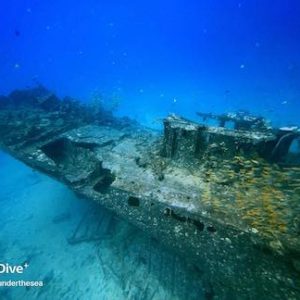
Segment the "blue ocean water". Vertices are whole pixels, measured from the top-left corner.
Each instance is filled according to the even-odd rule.
[[[197,121],[196,111],[220,113],[242,109],[267,117],[277,126],[300,125],[300,2],[296,0],[242,0],[206,1],[202,0],[102,1],[91,0],[81,1],[59,1],[13,0],[0,2],[0,94],[6,94],[17,88],[24,88],[42,84],[60,96],[72,96],[84,102],[90,101],[95,95],[102,94],[109,99],[117,99],[118,105],[115,114],[133,118],[149,127],[160,128],[161,119],[171,112]],[[92,204],[78,198],[60,184],[24,166],[2,152],[0,158],[0,187],[1,221],[0,244],[1,261],[28,261],[32,267],[29,279],[44,280],[51,283],[50,288],[42,291],[36,289],[0,290],[0,299],[126,299],[147,299],[154,295],[154,299],[186,299],[188,290],[190,299],[205,299],[205,282],[201,282],[201,274],[178,261],[178,256],[160,247],[152,258],[153,269],[149,270],[148,238],[127,224],[116,221],[120,234],[104,241],[101,245],[90,243],[70,246],[67,240]],[[157,265],[165,260],[166,269],[176,261],[182,288],[176,288],[179,284],[167,278],[161,280]],[[112,267],[119,275],[107,272],[101,265],[101,259],[111,262]],[[121,244],[134,234],[136,238],[130,246]],[[133,253],[126,262],[128,251]],[[147,278],[139,285],[139,278]],[[127,284],[125,278],[129,274],[130,279]],[[136,272],[130,275],[133,265]],[[99,257],[98,248],[103,252]]]
[[[272,119],[276,124],[283,125],[299,123],[300,69],[300,5],[298,0],[278,1],[265,0],[185,1],[120,1],[29,1],[2,1],[0,13],[0,93],[6,93],[18,87],[30,86],[38,81],[60,95],[69,95],[87,102],[95,90],[109,96],[116,95],[120,101],[119,114],[131,116],[149,125],[156,125],[156,120],[170,112],[176,112],[195,119],[195,110],[218,112],[246,109]]]

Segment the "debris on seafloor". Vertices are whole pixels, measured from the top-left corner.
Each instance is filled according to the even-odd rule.
[[[300,231],[300,152],[290,150],[300,139],[299,128],[273,128],[261,117],[256,117],[245,112],[240,112],[220,115],[197,113],[203,120],[201,124],[172,114],[164,120],[164,131],[163,135],[126,118],[117,118],[101,108],[95,110],[69,98],[61,100],[41,86],[32,90],[16,91],[5,97],[0,97],[0,144],[2,148],[25,163],[62,181],[78,194],[95,201],[133,224],[189,260],[200,269],[208,270],[207,276],[213,284],[213,289],[208,288],[207,297],[218,299],[225,295],[232,295],[232,291],[247,298],[280,299],[300,299],[299,283]],[[85,223],[84,219],[69,241],[74,243],[103,238],[93,228],[86,235],[82,234]],[[219,122],[216,126],[210,126],[208,122],[210,118]],[[146,282],[142,289],[147,290]]]

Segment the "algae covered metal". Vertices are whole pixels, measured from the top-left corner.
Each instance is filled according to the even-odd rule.
[[[82,104],[70,98],[60,99],[42,87],[30,90],[16,91],[0,99],[0,139],[1,147],[30,166],[62,181],[77,193],[97,202],[135,225],[178,253],[190,259],[203,273],[203,279],[210,283],[215,299],[243,299],[300,299],[300,203],[300,157],[297,147],[300,134],[296,127],[273,128],[262,118],[243,112],[220,115],[198,113],[202,122],[193,122],[172,114],[164,120],[164,134],[145,128],[128,118],[117,118],[103,109]],[[213,127],[209,120],[216,122]]]

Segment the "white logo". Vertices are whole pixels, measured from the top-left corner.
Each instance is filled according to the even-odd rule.
[[[2,273],[9,274],[13,274],[15,273],[22,274],[24,271],[29,265],[26,263],[23,265],[11,265],[7,263],[3,264],[4,263],[0,263],[0,274],[4,274]]]

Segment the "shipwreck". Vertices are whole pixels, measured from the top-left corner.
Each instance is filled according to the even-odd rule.
[[[41,86],[33,89],[17,90],[6,96],[0,97],[0,144],[1,148],[31,167],[61,181],[78,194],[98,203],[157,239],[162,243],[188,259],[199,268],[205,270],[205,277],[213,285],[214,299],[233,299],[231,295],[238,295],[236,299],[300,299],[300,159],[299,146],[300,132],[297,127],[272,128],[264,118],[241,112],[219,115],[198,113],[199,122],[194,122],[175,115],[168,116],[163,120],[164,134],[144,127],[128,118],[117,118],[103,108],[83,104],[70,98],[61,99]]]

